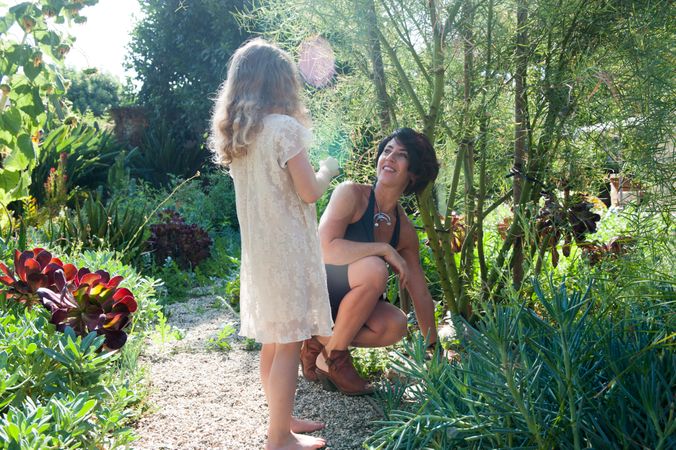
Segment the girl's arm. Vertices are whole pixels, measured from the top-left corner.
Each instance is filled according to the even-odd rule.
[[[320,162],[320,169],[316,174],[309,161],[308,156],[306,151],[301,151],[287,162],[287,166],[293,181],[294,187],[301,200],[307,203],[315,203],[327,189],[332,178],[339,174],[337,161],[330,157],[325,160]]]

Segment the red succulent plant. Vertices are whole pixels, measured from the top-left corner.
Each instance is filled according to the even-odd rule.
[[[0,282],[9,288],[4,289],[7,293],[7,297],[30,306],[38,301],[37,292],[39,288],[44,288],[54,285],[54,275],[57,270],[62,270],[66,279],[72,279],[76,274],[77,270],[73,264],[63,264],[61,260],[52,256],[50,252],[42,248],[35,248],[31,250],[22,252],[16,249],[14,260],[14,270],[9,269],[4,263],[0,262]]]
[[[108,273],[101,270],[93,273],[83,267],[69,282],[63,271],[59,270],[55,271],[55,285],[50,288],[38,288],[38,294],[44,306],[51,311],[52,315],[50,322],[56,325],[58,330],[62,330],[67,326],[71,327],[78,335],[85,335],[93,331],[105,336],[105,345],[111,349],[118,349],[126,343],[127,336],[124,330],[130,320],[130,315],[137,310],[137,303],[131,291],[126,288],[119,288],[119,284],[124,278],[120,276],[111,277]]]

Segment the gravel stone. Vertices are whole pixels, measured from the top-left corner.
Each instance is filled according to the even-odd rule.
[[[259,351],[245,351],[243,340],[234,334],[230,340],[232,350],[218,351],[209,347],[209,340],[214,339],[227,323],[238,329],[238,318],[235,312],[219,304],[214,296],[206,296],[167,306],[168,324],[185,332],[183,339],[161,343],[150,339],[140,358],[141,364],[145,367],[149,386],[148,410],[134,426],[139,439],[132,445],[134,449],[172,450],[177,449],[260,449],[264,447],[267,424],[267,407],[258,374]],[[377,402],[371,397],[348,397],[336,392],[325,392],[319,384],[309,382],[303,378],[299,368],[299,379],[294,414],[299,417],[323,421],[327,428],[314,434],[326,438],[329,449],[360,449],[365,439],[376,430],[373,421],[382,419]]]

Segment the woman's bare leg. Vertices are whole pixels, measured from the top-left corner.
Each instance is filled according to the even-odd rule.
[[[342,300],[334,325],[333,334],[325,345],[327,352],[334,349],[343,350],[349,346],[360,331],[372,313],[386,287],[388,272],[384,261],[377,257],[366,257],[348,265],[348,281],[351,289]]]
[[[378,301],[371,315],[362,328],[357,334],[350,345],[356,347],[373,347],[371,348],[383,347],[395,344],[405,337],[407,332],[407,320],[406,316],[400,309],[386,301]]]
[[[386,287],[388,272],[384,261],[377,257],[367,257],[350,264],[348,268],[348,279],[351,289],[341,302],[332,335],[328,340],[319,337],[329,355],[331,350],[345,350],[351,345],[378,347],[388,345],[399,340],[406,331],[406,317],[394,306],[378,301]],[[317,360],[318,367],[323,370],[328,370],[323,355],[320,354]]]
[[[261,354],[261,374],[266,373],[267,379],[264,385],[268,403],[270,420],[268,430],[268,438],[265,448],[269,450],[276,449],[282,450],[289,449],[299,449],[306,450],[322,448],[326,444],[324,439],[296,434],[291,431],[291,413],[292,413],[298,373],[300,342],[285,344],[274,344],[274,351],[272,362],[269,366],[269,371],[266,372],[269,354]]]

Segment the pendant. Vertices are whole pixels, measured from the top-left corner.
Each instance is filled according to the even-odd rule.
[[[379,222],[385,222],[387,226],[391,226],[392,222],[390,217],[387,213],[379,212],[374,215],[374,226],[377,227],[379,226]]]

